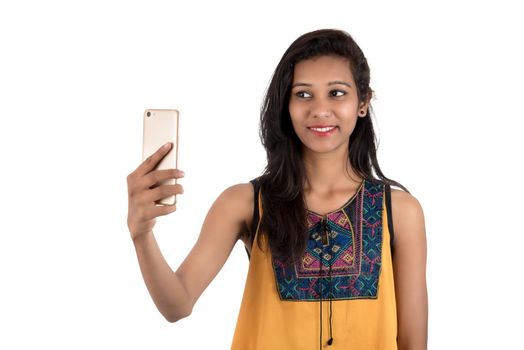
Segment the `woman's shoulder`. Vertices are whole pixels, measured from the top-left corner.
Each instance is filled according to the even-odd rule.
[[[417,236],[425,235],[424,226],[424,215],[422,207],[418,199],[410,193],[400,189],[391,188],[391,201],[394,230],[395,231],[396,239],[413,239]]]
[[[254,199],[254,188],[252,183],[248,182],[244,183],[240,183],[234,184],[228,187],[224,190],[220,196],[226,201],[228,201],[232,209],[237,209],[241,211],[247,211],[249,206],[253,207],[252,203]]]
[[[410,193],[407,192],[401,189],[391,188],[391,196],[392,206],[397,207],[403,212],[407,212],[413,215],[421,212],[422,208],[420,203],[418,199]]]
[[[234,184],[226,188],[219,197],[229,207],[230,211],[236,213],[237,219],[243,221],[244,229],[240,237],[243,241],[245,236],[249,236],[249,231],[252,224],[254,208],[254,184],[250,182],[240,183]]]

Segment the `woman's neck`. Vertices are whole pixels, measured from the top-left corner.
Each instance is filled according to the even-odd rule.
[[[316,153],[305,153],[303,158],[306,174],[306,181],[304,189],[306,193],[330,193],[344,188],[356,186],[362,182],[362,177],[357,174],[352,168],[349,162],[347,148],[344,152]]]

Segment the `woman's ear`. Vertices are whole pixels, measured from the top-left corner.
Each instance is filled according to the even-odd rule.
[[[361,102],[359,105],[358,112],[358,116],[361,117],[365,117],[368,113],[369,102]]]
[[[365,117],[368,113],[369,104],[371,99],[371,92],[370,92],[367,97],[365,101],[362,101],[359,103],[358,114],[359,117]]]

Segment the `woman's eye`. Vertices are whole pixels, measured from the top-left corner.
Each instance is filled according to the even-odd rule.
[[[304,91],[300,91],[296,93],[296,96],[300,98],[308,98],[312,96],[308,93]]]
[[[330,95],[333,97],[340,97],[345,95],[346,93],[345,91],[339,90],[334,90],[330,92]]]

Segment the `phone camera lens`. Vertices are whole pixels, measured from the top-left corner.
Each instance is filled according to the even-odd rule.
[[[150,117],[151,116],[151,112],[149,110],[146,115],[148,116],[146,117]]]

